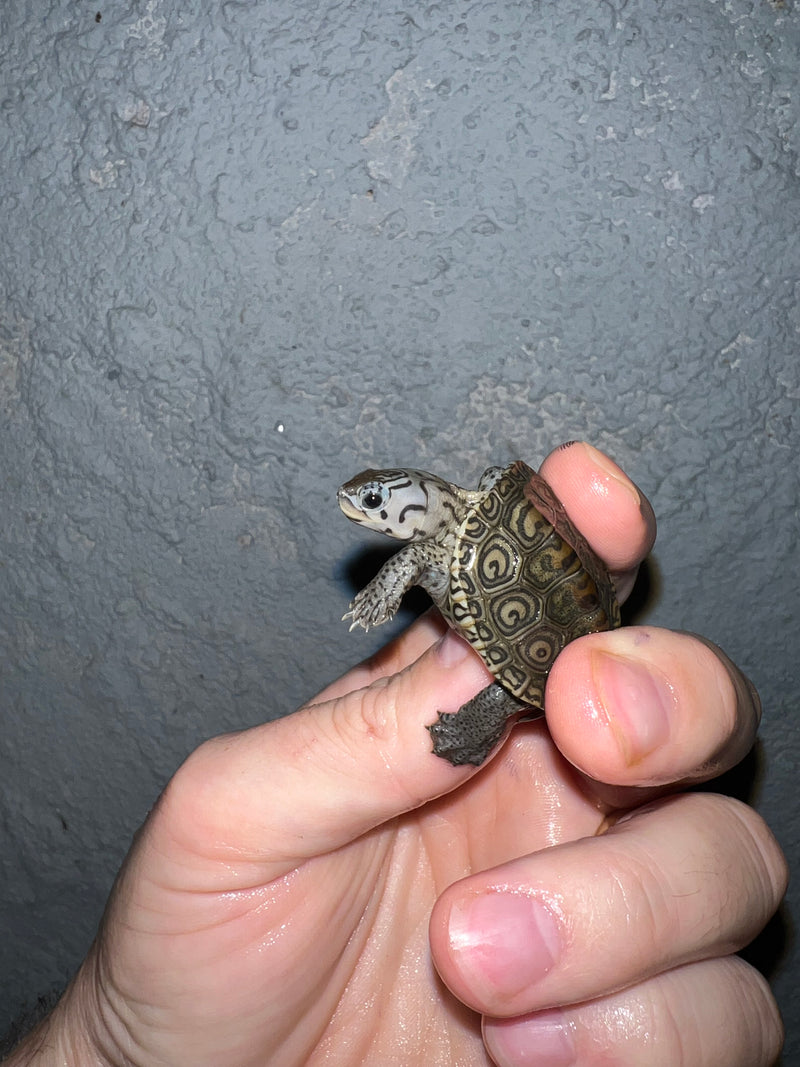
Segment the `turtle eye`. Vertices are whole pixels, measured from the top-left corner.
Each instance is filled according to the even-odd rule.
[[[368,486],[363,489],[361,493],[360,500],[361,505],[367,510],[375,510],[381,507],[385,501],[386,494],[384,489],[373,486]]]

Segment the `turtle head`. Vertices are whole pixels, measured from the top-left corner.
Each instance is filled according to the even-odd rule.
[[[452,521],[459,491],[456,487],[429,473],[413,469],[400,468],[381,470],[366,469],[338,489],[338,503],[346,517],[357,523],[400,540],[421,540],[435,535]]]

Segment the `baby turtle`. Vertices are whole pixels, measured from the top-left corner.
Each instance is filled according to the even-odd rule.
[[[468,491],[426,472],[412,469],[365,470],[338,490],[339,507],[350,520],[409,543],[392,557],[353,601],[345,617],[366,630],[394,617],[404,593],[415,584],[426,590],[450,625],[476,649],[496,679],[455,713],[438,713],[438,721],[430,726],[434,753],[454,764],[481,764],[503,735],[508,720],[532,720],[543,714],[546,677],[558,653],[574,638],[620,626],[619,607],[608,571],[570,520],[564,508],[544,479],[520,460],[505,468],[491,467],[483,473],[477,491]]]

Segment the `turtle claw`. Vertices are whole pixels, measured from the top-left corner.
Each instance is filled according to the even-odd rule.
[[[378,626],[394,617],[400,598],[380,596],[380,590],[372,587],[372,583],[359,592],[350,605],[350,609],[343,617],[344,621],[351,619],[350,631],[359,626],[367,632],[373,627]]]
[[[365,631],[369,631],[369,623],[362,618],[357,616],[354,604],[351,603],[350,608],[342,617],[342,621],[346,621],[351,620],[349,627],[349,632],[351,632],[358,627],[362,627]]]

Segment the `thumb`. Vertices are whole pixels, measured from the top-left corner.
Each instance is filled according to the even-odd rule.
[[[284,718],[235,734],[211,739],[188,758],[162,799],[162,819],[174,805],[179,810],[172,822],[173,847],[181,844],[193,854],[238,857],[258,866],[257,879],[272,880],[305,859],[336,849],[392,818],[455,788],[475,772],[475,767],[454,767],[431,752],[431,739],[425,727],[436,720],[437,711],[453,712],[491,681],[489,673],[467,643],[449,631],[407,668],[389,677],[380,678],[365,687],[304,708]]]

